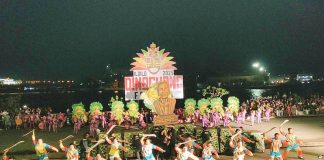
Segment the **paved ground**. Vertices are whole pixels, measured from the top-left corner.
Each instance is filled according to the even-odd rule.
[[[244,130],[255,130],[263,132],[273,127],[279,126],[285,119],[291,120],[285,125],[283,127],[285,130],[289,127],[293,128],[295,133],[305,144],[310,143],[324,143],[324,116],[318,117],[309,117],[287,118],[277,118],[273,119],[269,122],[263,122],[260,124],[255,124],[253,127],[248,124],[244,124]],[[20,140],[26,140],[25,144],[23,144],[12,150],[15,154],[16,159],[21,160],[27,160],[36,159],[31,143],[30,136],[23,138],[20,136],[28,131],[19,131],[13,130],[5,131],[1,130],[0,133],[0,150],[2,150],[7,146],[16,142]],[[37,136],[44,138],[47,143],[57,146],[57,140],[63,137],[72,132],[72,128],[63,128],[60,132],[55,134],[53,133],[49,134],[48,132],[38,132]],[[318,160],[317,156],[324,153],[324,146],[319,146],[315,147],[303,147],[304,153],[305,151],[304,158],[307,160]],[[245,158],[248,160],[261,160],[268,159],[269,151],[267,149],[265,153],[256,153],[255,156]],[[63,157],[62,153],[57,154],[52,152],[50,155],[51,159],[62,159],[58,157]],[[290,152],[288,159],[291,160],[296,159],[296,152]],[[221,159],[226,160],[233,159],[230,157],[221,155]],[[86,131],[85,127],[80,134],[75,139],[80,139],[82,134]],[[267,135],[271,136],[279,130],[277,129],[272,131]],[[233,127],[237,124],[232,123]]]

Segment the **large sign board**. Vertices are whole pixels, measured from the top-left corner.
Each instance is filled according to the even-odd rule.
[[[173,61],[170,61],[174,58],[169,56],[170,52],[165,52],[164,53],[165,49],[160,50],[156,45],[157,44],[152,43],[146,50],[142,49],[142,53],[137,53],[138,57],[132,58],[136,61],[131,64],[134,67],[129,70],[133,72],[133,76],[128,76],[124,77],[125,100],[139,100],[141,94],[145,91],[152,85],[160,81],[168,81],[173,97],[177,99],[181,99],[184,97],[183,90],[183,75],[175,75],[174,71],[178,69],[172,65],[177,64]]]

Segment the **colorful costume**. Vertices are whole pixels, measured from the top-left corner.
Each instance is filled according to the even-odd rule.
[[[233,115],[237,115],[239,110],[239,99],[236,97],[234,96],[230,96],[232,97],[229,97],[227,101],[228,103],[228,108],[232,116]]]
[[[39,144],[37,143],[34,134],[32,137],[32,142],[33,142],[36,153],[36,155],[40,158],[37,160],[46,160],[50,159],[48,157],[48,153],[46,149],[49,149],[54,150],[58,152],[58,150],[56,148],[45,143]]]
[[[128,102],[126,106],[127,106],[128,110],[128,111],[130,118],[132,124],[136,122],[136,121],[139,117],[139,107],[138,103],[132,100],[133,101]]]
[[[112,103],[111,110],[113,115],[115,119],[116,120],[117,120],[119,126],[123,121],[123,117],[124,107],[124,103],[121,101],[115,101]]]
[[[270,155],[271,159],[278,158],[282,158],[282,156],[280,152],[280,149],[282,145],[282,143],[280,139],[277,140],[273,138],[271,144],[271,151]]]
[[[211,107],[214,112],[216,111],[217,112],[222,116],[224,116],[223,104],[223,100],[220,98],[212,98],[211,101]]]
[[[252,127],[254,125],[255,117],[255,111],[254,109],[251,113],[250,119]]]
[[[257,123],[260,124],[262,120],[261,114],[262,114],[261,108],[259,108],[256,113],[257,115]]]
[[[282,157],[285,158],[287,157],[290,150],[297,150],[298,158],[302,159],[303,153],[301,149],[300,148],[299,144],[297,142],[298,138],[297,140],[297,136],[291,133],[287,133],[286,136],[285,134],[286,140],[288,144],[287,149],[283,154]]]
[[[67,160],[78,160],[79,158],[79,153],[77,149],[71,149],[67,148],[64,146],[60,144],[60,147],[62,151],[66,153],[66,156]]]
[[[189,98],[185,100],[185,113],[186,121],[190,123],[192,120],[192,118],[194,115],[196,107],[196,100],[192,99],[193,98]]]

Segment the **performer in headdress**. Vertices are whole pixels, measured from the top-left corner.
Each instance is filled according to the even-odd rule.
[[[139,119],[139,115],[140,115],[139,111],[139,107],[138,103],[132,100],[129,102],[128,102],[126,106],[127,106],[130,119],[132,125]]]
[[[82,124],[83,123],[87,122],[87,117],[85,111],[84,105],[81,103],[77,103],[79,104],[73,104],[72,107],[72,119],[74,123],[74,131],[75,135],[79,131]]]
[[[298,154],[298,156],[296,156],[300,159],[303,159],[303,153],[298,143],[299,140],[299,143],[302,143],[292,131],[292,128],[288,128],[288,133],[286,133],[281,129],[283,128],[279,127],[279,130],[282,135],[286,137],[286,140],[288,144],[287,149],[283,154],[282,157],[285,158],[287,157],[290,150],[296,150]]]
[[[153,154],[153,149],[157,150],[163,153],[166,151],[161,148],[152,144],[150,139],[149,139],[146,137],[152,136],[156,137],[156,135],[145,135],[145,133],[141,139],[142,151],[142,153],[144,160],[155,160],[155,158]]]
[[[189,98],[185,100],[185,113],[186,121],[187,123],[191,123],[193,119],[196,107],[196,100],[193,99],[193,98]]]
[[[46,160],[50,159],[48,157],[47,149],[50,149],[54,151],[58,152],[58,149],[45,143],[44,144],[42,139],[38,139],[36,142],[35,133],[33,129],[32,139],[32,143],[33,142],[36,153],[37,156],[39,157],[38,160]]]
[[[229,111],[231,114],[231,116],[237,115],[239,110],[240,103],[238,98],[234,96],[230,96],[232,97],[228,97],[227,103],[228,101],[228,107]],[[235,117],[231,117],[232,119]]]
[[[124,118],[123,119],[124,107],[124,103],[121,101],[114,101],[111,106],[111,108],[112,114],[114,118],[117,122],[118,126],[119,125],[123,122]]]
[[[208,99],[203,98],[199,100],[198,103],[198,107],[200,116],[203,116],[201,117],[202,119],[202,123],[203,127],[208,127],[209,119],[208,115],[210,110],[209,107],[210,103]]]
[[[67,160],[78,160],[79,158],[79,153],[77,149],[75,148],[74,144],[70,144],[69,148],[66,148],[63,144],[61,139],[60,142],[59,140],[61,150],[66,153],[66,156]]]

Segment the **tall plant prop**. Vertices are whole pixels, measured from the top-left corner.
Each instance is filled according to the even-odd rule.
[[[222,88],[218,88],[214,86],[208,86],[204,89],[202,89],[202,95],[206,98],[212,98],[221,97],[225,95],[229,94],[229,90],[228,92],[227,90]]]

